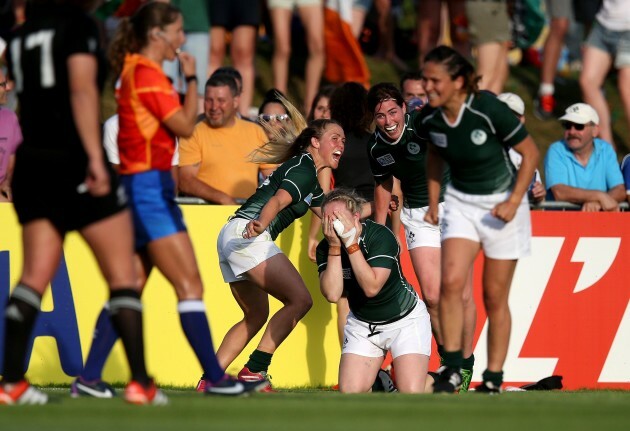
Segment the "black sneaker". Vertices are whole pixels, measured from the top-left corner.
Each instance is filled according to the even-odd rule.
[[[501,387],[499,386],[494,385],[492,382],[488,381],[484,381],[479,385],[475,387],[475,392],[478,393],[482,393],[492,395],[496,395],[501,393]]]
[[[215,383],[206,380],[204,392],[208,395],[238,396],[254,392],[262,392],[269,386],[269,382],[267,380],[263,380],[251,382],[238,380],[233,377],[226,374],[222,379]]]
[[[462,378],[461,374],[460,369],[449,367],[443,366],[438,369],[436,378],[433,387],[433,393],[454,393],[459,390],[462,383]]]
[[[380,369],[377,374],[375,381],[372,386],[372,392],[398,392],[393,381],[390,374],[386,370]]]
[[[115,396],[115,392],[112,386],[101,380],[88,381],[81,378],[82,377],[77,377],[71,385],[71,396],[74,398],[85,396],[99,398],[112,398]]]

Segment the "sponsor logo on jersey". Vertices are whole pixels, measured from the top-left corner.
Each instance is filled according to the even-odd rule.
[[[472,142],[476,145],[480,145],[484,144],[487,140],[487,135],[485,131],[478,129],[474,129],[471,134],[471,138]]]
[[[446,148],[448,144],[447,143],[447,137],[446,135],[442,133],[430,132],[430,136],[431,142],[435,145],[442,148]]]
[[[413,155],[417,155],[420,151],[421,148],[420,145],[414,142],[409,142],[407,145],[407,149],[409,153]]]
[[[304,201],[310,206],[313,198],[313,194],[311,193],[305,197]]]
[[[376,159],[381,166],[386,166],[391,165],[395,163],[395,161],[392,155],[388,153]]]

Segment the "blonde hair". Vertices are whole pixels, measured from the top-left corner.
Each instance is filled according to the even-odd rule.
[[[353,214],[357,213],[361,214],[361,209],[363,205],[367,204],[367,201],[361,197],[353,190],[339,188],[333,190],[326,194],[323,200],[321,207],[322,212],[329,203],[336,201],[341,201],[345,203],[345,207]]]
[[[274,127],[270,122],[264,121],[260,123],[270,139],[266,144],[250,153],[249,157],[252,162],[262,164],[280,164],[305,151],[311,143],[311,138],[321,139],[328,125],[338,123],[333,120],[315,120],[311,124],[307,125],[306,121],[298,109],[293,106],[287,99],[280,94],[276,93],[277,98],[285,107],[292,121],[284,122],[282,128]]]

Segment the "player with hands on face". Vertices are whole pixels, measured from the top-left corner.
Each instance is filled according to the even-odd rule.
[[[426,391],[427,370],[431,346],[431,329],[429,315],[424,304],[402,274],[399,257],[400,247],[396,238],[390,229],[369,219],[361,222],[360,209],[364,201],[355,193],[341,189],[336,189],[327,194],[322,205],[324,238],[317,247],[317,262],[320,275],[320,289],[325,298],[332,303],[337,302],[343,293],[347,293],[350,309],[345,329],[339,373],[339,390],[345,393],[361,393],[370,391],[387,351],[391,351],[397,376],[398,390],[405,393],[420,393]]]

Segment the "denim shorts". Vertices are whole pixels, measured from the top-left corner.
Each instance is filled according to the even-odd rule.
[[[596,20],[594,25],[584,45],[593,47],[608,53],[614,60],[614,67],[618,69],[626,67],[630,67],[630,31],[615,31],[607,29]]]

